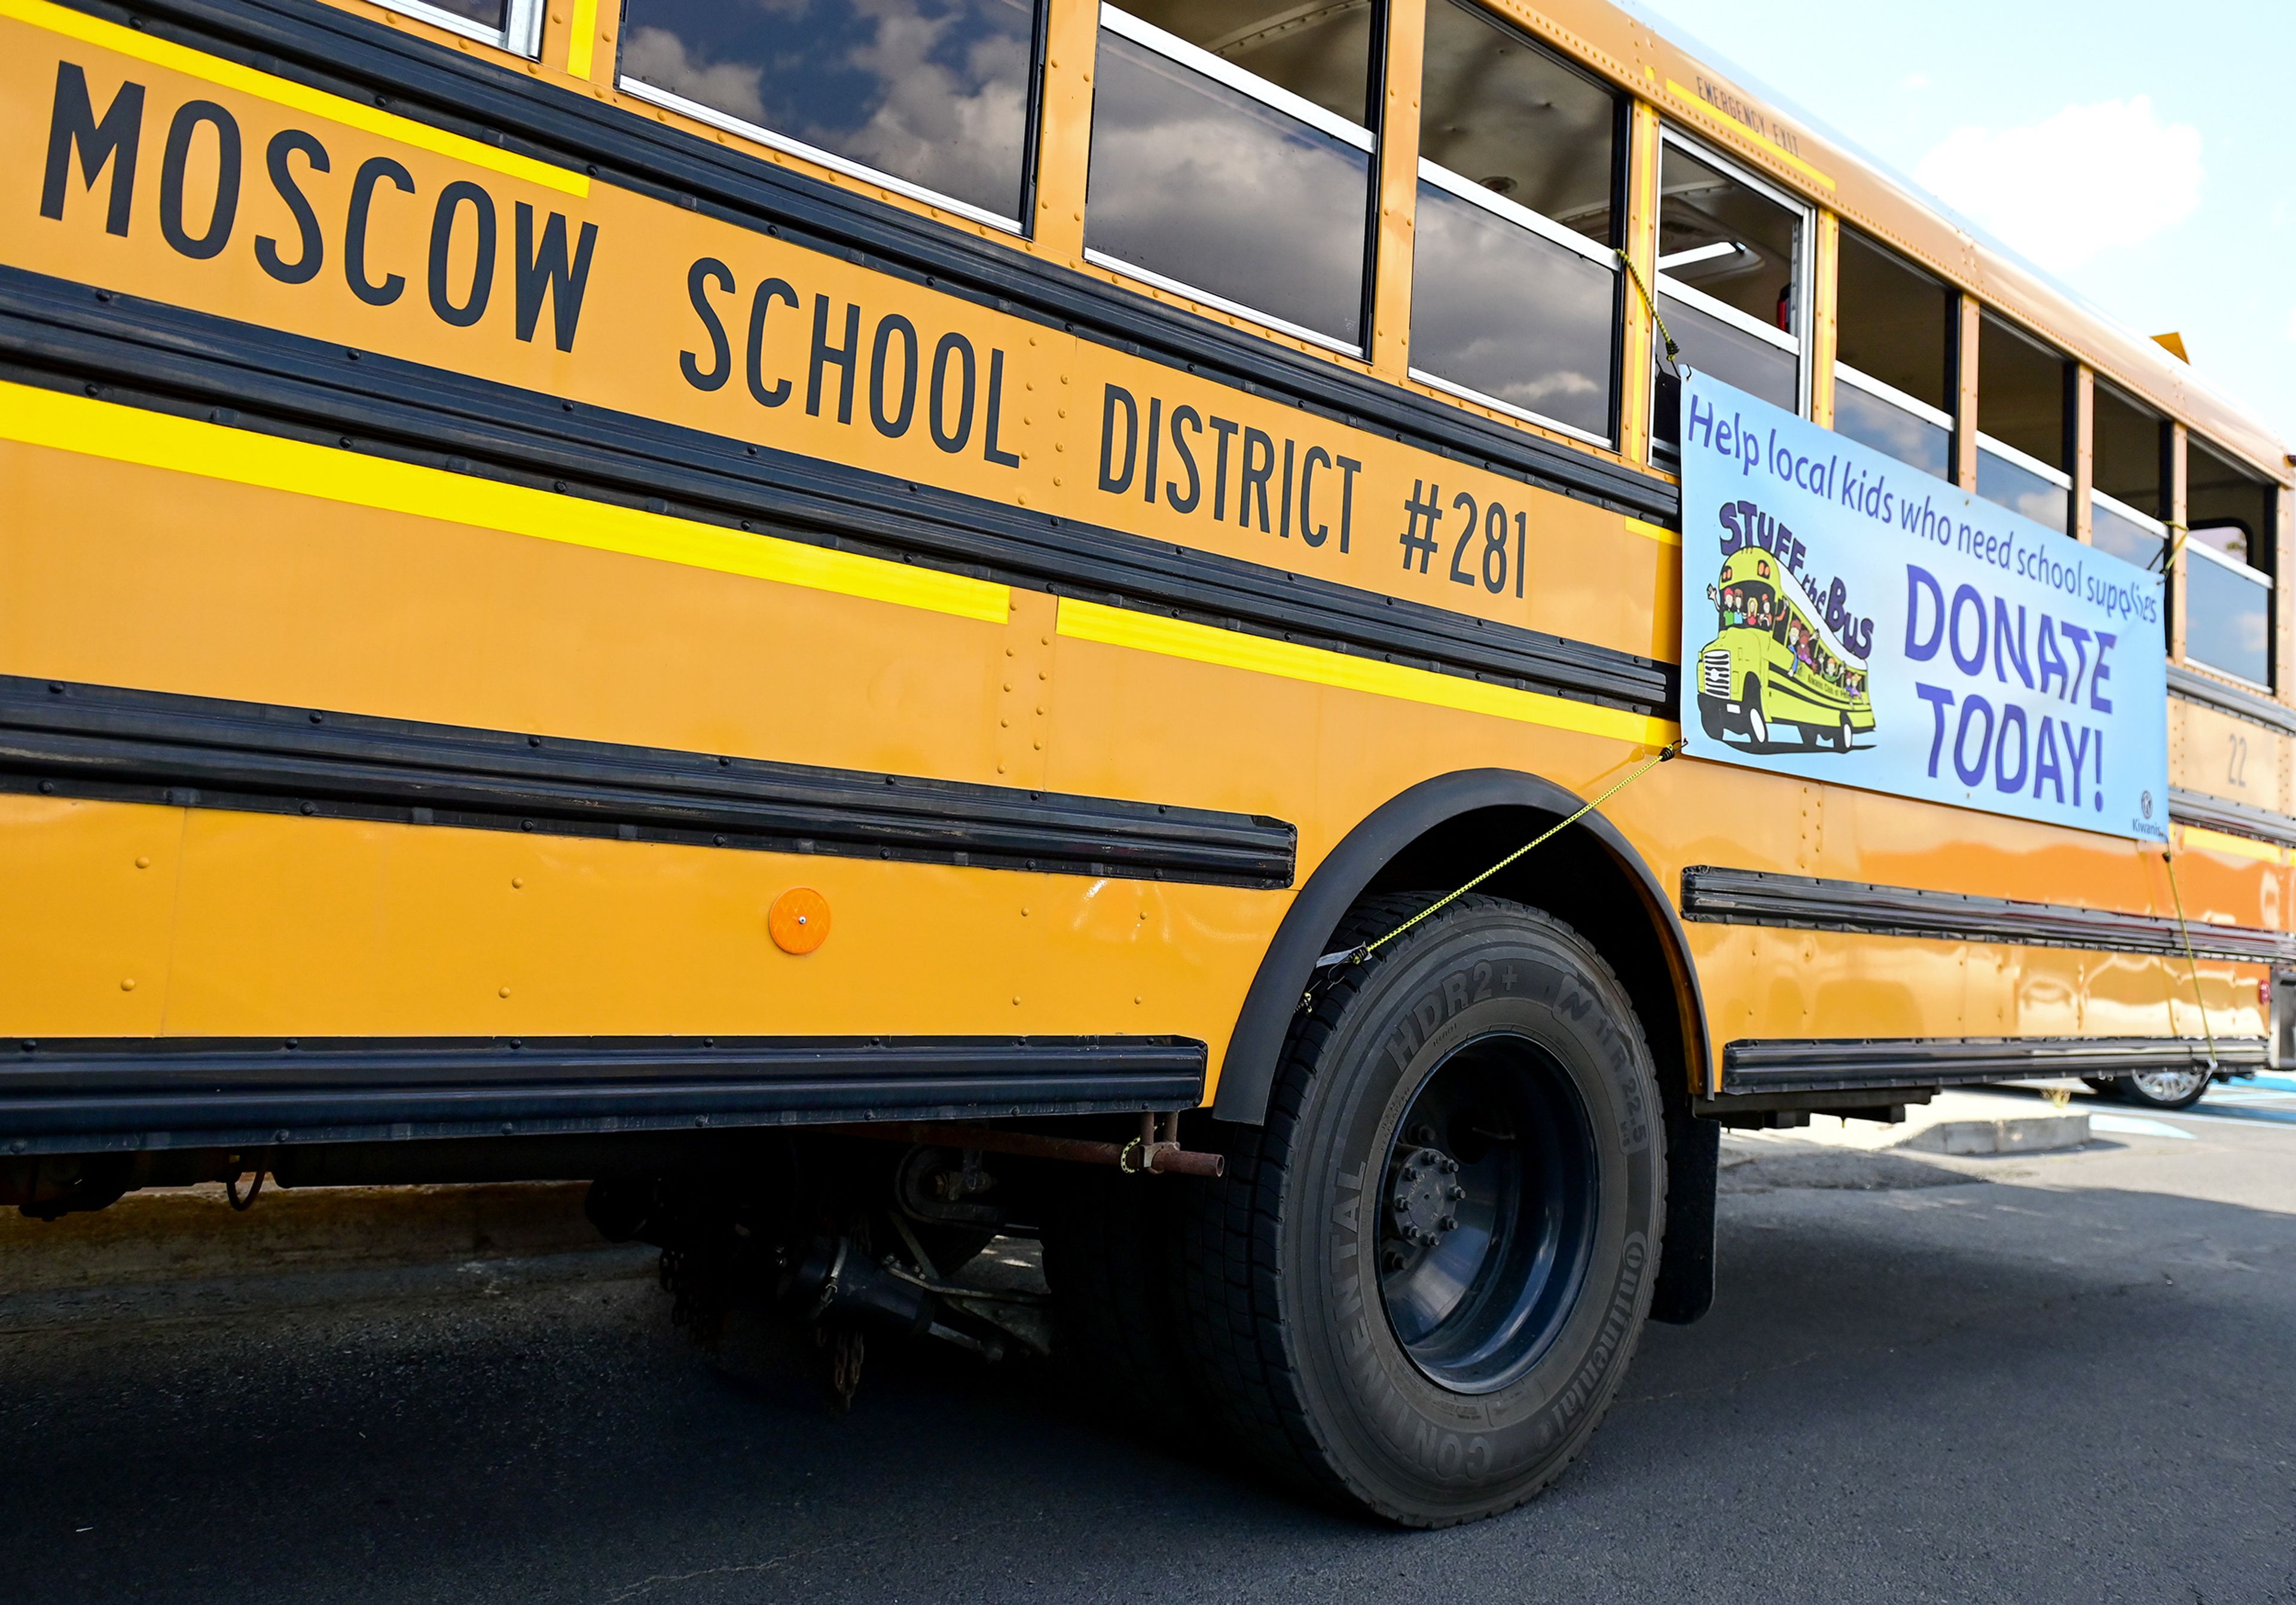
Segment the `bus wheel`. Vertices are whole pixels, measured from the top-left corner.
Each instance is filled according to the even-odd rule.
[[[1510,1509],[1551,1483],[1585,1444],[1617,1393],[1649,1307],[1665,1203],[1660,1103],[1651,1055],[1623,987],[1603,960],[1569,926],[1509,901],[1462,897],[1366,962],[1338,969],[1294,1022],[1262,1128],[1230,1127],[1228,1176],[1191,1192],[1180,1273],[1182,1333],[1199,1378],[1242,1444],[1272,1470],[1314,1492],[1404,1527],[1440,1527]],[[1341,933],[1340,945],[1375,937],[1426,907],[1431,897],[1374,900]]]
[[[2112,1078],[2112,1094],[2126,1102],[2142,1107],[2163,1110],[2181,1110],[2198,1103],[2210,1087],[2211,1077],[2206,1068],[2194,1068],[2148,1071]]]
[[[1747,732],[1751,741],[1758,746],[1766,746],[1770,739],[1769,728],[1762,708],[1759,680],[1751,674],[1746,680],[1742,704]]]
[[[1699,700],[1702,727],[1709,740],[1720,741],[1726,729],[1726,716],[1719,702],[1702,696]]]
[[[1850,719],[1845,714],[1840,724],[1834,742],[1837,751],[1845,754],[1852,749],[1854,733]]]

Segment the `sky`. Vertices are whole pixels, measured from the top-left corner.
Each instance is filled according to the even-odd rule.
[[[1833,0],[1626,0],[1663,33],[1710,49],[1920,190],[1939,197],[2120,323],[2141,334],[2181,332],[2196,372],[2296,447],[2296,0],[1936,0],[1916,6]]]

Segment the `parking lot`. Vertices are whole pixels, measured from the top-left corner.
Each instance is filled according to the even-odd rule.
[[[1401,1535],[1297,1503],[1239,1472],[1184,1420],[1149,1444],[1103,1429],[1046,1367],[874,1352],[851,1415],[829,1420],[810,1381],[735,1346],[714,1362],[675,1331],[642,1257],[479,1263],[420,1277],[182,1283],[104,1298],[0,1297],[0,1450],[14,1474],[4,1527],[16,1593],[37,1601],[587,1601],[1160,1600],[2263,1601],[2296,1598],[2296,1081],[2220,1090],[2196,1113],[2153,1116],[2079,1099],[2109,1128],[2079,1151],[1986,1159],[1822,1151],[1788,1136],[1733,1141],[1722,1202],[1720,1303],[1700,1326],[1649,1329],[1624,1396],[1583,1462],[1549,1495],[1509,1517],[1441,1534]]]

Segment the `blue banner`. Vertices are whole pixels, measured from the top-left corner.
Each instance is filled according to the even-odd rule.
[[[1693,757],[2157,842],[2168,839],[2166,666],[2162,579],[1710,378],[1685,372],[1682,395],[1683,553],[1681,718]]]

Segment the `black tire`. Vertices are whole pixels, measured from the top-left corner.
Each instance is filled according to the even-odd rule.
[[[2200,1102],[2212,1084],[2212,1077],[2203,1068],[2193,1067],[2118,1077],[2112,1079],[2112,1095],[2122,1101],[2141,1108],[2166,1110],[2185,1110]]]
[[[1758,676],[1750,674],[1746,678],[1742,703],[1742,722],[1751,742],[1757,748],[1767,749],[1772,738],[1772,733],[1762,702],[1760,684]]]
[[[1702,728],[1709,740],[1720,741],[1728,728],[1727,717],[1721,701],[1702,696],[1698,700]]]
[[[1516,904],[1471,896],[1424,921],[1365,963],[1340,969],[1293,1024],[1262,1128],[1229,1127],[1228,1177],[1182,1191],[1181,1333],[1203,1388],[1244,1445],[1276,1473],[1322,1495],[1403,1526],[1431,1528],[1519,1505],[1553,1481],[1585,1444],[1616,1395],[1650,1306],[1666,1202],[1661,1105],[1649,1049],[1622,986],[1594,948],[1562,922]],[[1456,1210],[1495,1199],[1469,1233],[1453,1218],[1404,1243],[1431,1177],[1439,1186],[1513,1174],[1513,1191],[1476,1195]],[[1428,1318],[1422,1272],[1479,1232],[1487,1246],[1460,1302]],[[1434,900],[1412,896],[1378,899],[1357,911],[1339,945],[1386,932]],[[1364,1289],[1356,1265],[1379,1279]]]

